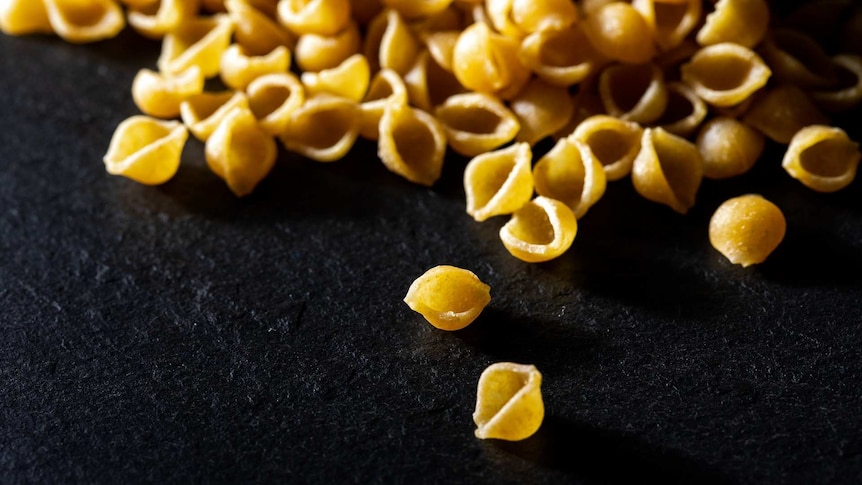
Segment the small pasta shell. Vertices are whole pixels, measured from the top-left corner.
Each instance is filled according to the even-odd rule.
[[[862,57],[855,55],[838,55],[833,58],[833,62],[838,68],[850,78],[848,82],[845,86],[830,90],[816,91],[811,94],[815,102],[826,110],[832,112],[843,112],[854,108],[862,102]]]
[[[295,46],[295,40],[291,34],[266,14],[243,0],[225,0],[225,6],[235,26],[234,36],[236,43],[240,45],[249,53],[256,55],[262,55],[270,52],[280,46],[284,46],[291,49]]]
[[[655,40],[662,50],[671,49],[681,44],[686,37],[697,25],[701,18],[702,10],[702,0],[686,0],[670,2],[659,0],[633,0],[632,5],[644,18],[653,31]]]
[[[356,103],[345,98],[327,95],[320,95],[308,99],[303,106],[293,112],[288,127],[280,138],[288,149],[318,162],[330,162],[343,158],[352,147],[359,133],[359,109]]]
[[[586,146],[579,142],[574,142],[566,138],[561,138],[550,151],[537,162],[533,169],[533,175],[536,192],[540,195],[563,202],[571,208],[576,218],[582,217],[604,194],[606,187],[606,176],[603,167]]]
[[[675,82],[667,84],[668,98],[668,104],[664,113],[656,123],[667,131],[679,136],[686,137],[698,129],[708,113],[708,109],[705,103],[684,83]]]
[[[291,73],[282,73],[261,76],[250,83],[247,89],[248,103],[252,112],[258,120],[262,129],[274,136],[278,136],[285,132],[289,123],[292,113],[304,104],[306,97],[304,87],[296,76]]]
[[[486,0],[485,6],[488,17],[495,29],[503,35],[514,38],[522,38],[533,32],[563,30],[574,24],[577,19],[577,11],[574,3],[568,0]]]
[[[147,115],[162,118],[174,118],[180,115],[180,104],[190,96],[202,93],[204,86],[204,79],[198,67],[193,66],[175,76],[165,75],[146,69],[140,70],[132,82],[132,96],[135,103],[142,112]]]
[[[519,54],[522,63],[549,84],[566,87],[579,83],[588,77],[596,68],[598,56],[587,39],[580,24],[576,24],[564,30],[554,31],[542,31],[531,34],[522,41]]]
[[[181,103],[180,110],[182,120],[196,138],[205,142],[229,112],[236,107],[248,108],[248,97],[242,92],[223,91],[221,92],[206,92],[191,96]]]
[[[435,31],[423,36],[423,41],[429,53],[435,62],[442,68],[450,72],[452,71],[453,53],[460,31]]]
[[[387,9],[379,14],[370,24],[364,42],[363,51],[371,66],[373,71],[380,69],[390,69],[402,76],[407,73],[414,63],[416,57],[421,50],[421,46],[397,10]]]
[[[520,123],[514,113],[494,96],[480,93],[465,93],[449,97],[434,113],[443,125],[451,148],[458,153],[467,156],[475,156],[497,148],[514,139],[520,129]]]
[[[326,93],[344,97],[359,103],[366,94],[370,81],[370,68],[368,62],[362,54],[355,54],[344,61],[336,67],[318,72],[306,72],[301,74],[301,80],[309,95],[313,95]]]
[[[453,266],[441,265],[428,270],[411,284],[404,301],[412,310],[420,314],[432,325],[440,330],[454,331],[463,329],[476,319],[491,300],[490,287],[484,283],[471,271]]]
[[[604,69],[600,75],[598,89],[603,104],[608,114],[618,117],[623,120],[646,124],[654,122],[665,112],[668,102],[668,94],[662,71],[653,64],[618,64]]]
[[[759,44],[766,34],[770,20],[770,11],[766,0],[720,0],[714,6],[715,10],[706,16],[704,24],[697,33],[697,42],[702,45],[711,45],[730,42],[751,48]]]
[[[206,161],[211,170],[226,182],[230,190],[239,198],[251,193],[258,184],[271,170],[274,165],[277,154],[277,148],[273,137],[263,130],[250,110],[246,108],[234,108],[225,117],[207,141],[205,147]]]
[[[570,208],[562,202],[547,197],[539,196],[534,199],[515,212],[510,220],[501,228],[499,234],[504,246],[514,257],[529,263],[545,262],[560,256],[570,248],[576,236],[578,227],[576,217]]]
[[[541,426],[544,416],[544,406],[540,389],[542,376],[535,366],[504,362],[493,364],[484,370],[480,377],[478,385],[476,407],[472,418],[477,426],[475,436],[481,439],[499,439],[511,441],[523,440],[534,434]]]
[[[316,72],[336,67],[349,57],[359,52],[361,41],[357,23],[350,21],[343,30],[331,36],[324,36],[316,34],[305,34],[298,39],[294,53],[296,64],[304,71]]]
[[[798,31],[786,29],[772,29],[758,50],[771,68],[777,81],[796,85],[807,88],[821,88],[828,87],[835,82],[835,74],[831,60],[821,46],[812,38]]]
[[[239,45],[233,44],[223,53],[220,62],[220,73],[222,81],[230,88],[242,91],[255,79],[263,75],[281,73],[286,73],[290,65],[290,51],[284,46],[279,46],[267,54],[260,56],[252,55]]]
[[[533,145],[565,126],[574,113],[574,104],[566,88],[549,85],[539,78],[534,78],[518,95],[511,100],[509,105],[511,110],[518,118],[521,128],[516,137],[516,141],[523,141]]]
[[[721,43],[702,48],[691,58],[690,62],[681,67],[682,80],[692,88],[696,94],[709,104],[719,107],[728,107],[736,105],[744,101],[756,91],[765,85],[771,75],[771,71],[759,56],[750,49],[732,43]]]
[[[381,0],[385,6],[397,11],[405,18],[412,19],[422,17],[428,17],[439,13],[447,9],[453,0],[424,0],[420,1],[412,0]]]
[[[431,111],[436,106],[441,104],[451,96],[465,92],[465,90],[451,72],[445,70],[436,63],[427,51],[423,51],[417,58],[413,67],[405,74],[403,79],[407,89],[409,102],[414,105],[426,111]]]
[[[401,78],[396,72],[389,69],[382,69],[373,78],[366,95],[360,107],[360,133],[362,137],[371,140],[377,140],[379,136],[379,124],[386,106],[391,103],[406,104],[408,98],[406,86]]]
[[[398,103],[391,103],[386,106],[379,127],[378,155],[387,169],[417,184],[431,186],[440,176],[446,149],[446,138],[443,129],[435,118],[426,112]]]
[[[279,0],[277,7],[278,20],[288,29],[297,35],[314,34],[325,36],[331,36],[342,30],[348,24],[351,14],[350,0]]]
[[[178,28],[178,26],[187,20],[192,18],[197,14],[198,2],[179,0],[157,0],[145,6],[135,7],[129,10],[127,16],[129,25],[133,27],[140,34],[153,39],[161,39],[168,33]]]
[[[109,148],[103,160],[108,173],[127,177],[143,184],[152,185],[161,184],[171,179],[177,173],[183,148],[189,133],[183,125],[175,121],[164,121],[142,116],[134,116],[122,122],[117,128],[111,140]]]
[[[666,205],[679,213],[684,214],[692,207],[703,176],[703,161],[697,147],[689,141],[671,134],[660,128],[645,129],[642,139],[640,152],[634,162],[632,170],[632,180],[636,191],[648,200]]]
[[[807,187],[819,192],[834,192],[844,188],[852,183],[856,175],[861,156],[858,143],[852,141],[844,131],[839,128],[817,125],[802,128],[793,138],[781,163],[786,172]]]
[[[597,8],[586,17],[585,24],[585,32],[593,47],[603,55],[610,59],[628,63],[644,63],[653,58],[656,52],[652,30],[646,20],[633,6],[623,2],[614,2]]]
[[[583,143],[595,159],[601,163],[605,171],[607,180],[612,181],[621,179],[630,173],[635,159],[640,151],[643,130],[638,124],[603,115],[595,115],[585,120],[579,124],[569,137],[570,141]]]
[[[758,96],[746,112],[743,121],[761,132],[771,139],[779,143],[787,144],[798,131],[807,126],[820,124],[824,125],[829,123],[829,119],[821,113],[802,89],[792,85],[778,85],[766,91],[762,96]]]
[[[78,0],[37,0],[44,3],[50,24],[54,32],[66,41],[74,43],[86,43],[115,37],[125,26],[125,19],[121,7],[112,0],[89,0],[85,2]],[[37,21],[41,16],[41,12],[37,12]]]
[[[711,179],[722,179],[740,175],[751,169],[760,157],[765,147],[765,139],[763,135],[734,118],[724,117],[716,117],[703,125],[697,137],[696,144],[704,163],[704,176]]]
[[[786,223],[783,213],[776,205],[757,194],[749,194],[730,199],[721,204],[711,218],[709,224],[709,238],[711,245],[731,262],[745,267],[763,262],[774,251],[784,238],[786,231]]]
[[[454,74],[460,83],[467,88],[484,93],[495,94],[504,99],[509,99],[518,93],[530,78],[530,71],[522,65],[518,55],[520,48],[518,41],[495,33],[484,23],[475,23],[461,33],[453,51]]]
[[[0,3],[0,31],[8,35],[15,36],[37,33],[54,34],[44,1],[24,0],[7,0]]]
[[[208,78],[215,75],[219,72],[221,56],[229,46],[234,24],[227,15],[220,14],[213,17],[201,17],[186,20],[175,30],[167,34],[163,40],[161,54],[158,60],[158,67],[161,72],[175,74],[183,71],[194,65],[199,67],[204,77]]]
[[[480,222],[497,215],[509,214],[519,209],[529,202],[534,187],[531,169],[532,153],[528,143],[518,143],[506,148],[481,154],[475,157],[468,163],[464,172],[464,184],[466,195],[467,213]]]

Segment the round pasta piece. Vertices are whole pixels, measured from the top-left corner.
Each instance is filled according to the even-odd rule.
[[[696,145],[703,159],[704,167],[704,176],[711,179],[723,179],[743,174],[752,168],[759,158],[765,148],[765,139],[762,134],[733,118],[725,117],[716,117],[703,125],[697,137]]]
[[[816,107],[804,91],[794,85],[778,85],[766,91],[763,95],[756,98],[746,112],[743,121],[778,143],[787,144],[798,131],[807,126],[819,124],[824,125],[829,123],[829,119]]]
[[[206,92],[191,96],[181,103],[180,112],[182,120],[196,138],[205,142],[221,122],[228,112],[237,107],[248,108],[248,97],[242,92],[223,91],[221,92]]]
[[[567,87],[581,82],[595,70],[598,63],[598,55],[592,47],[583,31],[582,24],[575,24],[568,28],[563,30],[535,32],[526,37],[522,42],[519,53],[521,63],[549,84]]]
[[[445,10],[449,7],[453,0],[381,0],[385,6],[397,11],[405,18],[412,19],[422,17],[428,17],[439,13]]]
[[[610,59],[630,63],[645,63],[654,57],[656,51],[653,39],[652,29],[644,18],[633,6],[623,2],[614,2],[597,8],[587,16],[585,22],[585,32],[593,47],[603,55]]]
[[[519,209],[529,202],[534,188],[531,167],[532,152],[528,143],[518,143],[506,148],[481,154],[472,159],[467,165],[464,172],[464,185],[466,194],[467,212],[477,221],[481,222],[493,216],[511,213]]]
[[[37,33],[53,34],[54,32],[49,19],[47,10],[43,1],[26,0],[5,0],[0,3],[0,31],[8,35],[16,36]]]
[[[541,426],[544,416],[544,406],[540,389],[542,376],[535,366],[504,362],[493,364],[484,370],[480,377],[478,385],[476,407],[473,418],[477,428],[475,432],[476,437],[482,439],[499,439],[511,441],[523,440],[533,435]]]
[[[675,82],[667,84],[668,98],[668,104],[666,110],[656,123],[667,131],[679,136],[686,137],[693,133],[702,123],[708,112],[706,104],[686,84],[679,82]]]
[[[305,34],[298,39],[294,53],[296,64],[304,71],[315,72],[336,67],[349,57],[359,52],[361,41],[358,25],[351,20],[343,30],[331,36],[324,36],[316,34]]]
[[[571,141],[583,143],[591,153],[593,157],[601,163],[604,168],[607,179],[611,181],[618,180],[628,175],[632,168],[633,163],[641,148],[642,129],[638,124],[621,120],[610,116],[602,115],[595,115],[581,122],[569,137]]]
[[[401,78],[396,72],[389,69],[382,69],[373,78],[366,95],[360,106],[360,133],[362,137],[371,140],[377,140],[379,136],[379,122],[387,105],[391,103],[406,104],[408,98],[406,86]]]
[[[860,154],[859,145],[850,139],[844,131],[839,128],[817,125],[803,128],[793,137],[781,164],[788,174],[813,190],[820,192],[834,192],[846,187],[854,180],[862,154]]]
[[[347,25],[351,15],[351,6],[349,0],[279,0],[277,8],[278,20],[292,32],[298,35],[313,34],[324,36],[330,36],[340,31]]]
[[[601,99],[607,113],[627,121],[632,121],[643,124],[653,123],[664,113],[668,103],[668,93],[663,74],[659,68],[653,64],[637,64],[633,65],[619,64],[604,69],[600,75],[598,88]]]
[[[701,19],[702,9],[702,0],[685,0],[672,2],[660,0],[633,0],[632,5],[644,18],[652,29],[655,41],[664,51],[678,46],[695,27]]]
[[[862,101],[862,57],[855,55],[838,55],[833,58],[833,62],[839,69],[838,73],[843,73],[849,78],[846,84],[830,90],[816,91],[812,94],[813,99],[822,107],[826,110],[832,112],[843,112],[857,107]]]
[[[660,128],[644,130],[640,151],[634,162],[632,170],[632,180],[636,191],[648,200],[666,205],[679,213],[684,214],[694,205],[696,195],[703,177],[703,161],[697,147],[689,141],[671,134]]]
[[[465,93],[449,97],[441,106],[437,107],[435,113],[438,119],[443,125],[451,148],[458,153],[467,156],[475,156],[497,148],[514,139],[521,127],[516,115],[494,96],[480,93]]]
[[[530,71],[522,65],[519,59],[519,42],[495,33],[484,23],[475,23],[462,32],[458,39],[453,52],[454,73],[459,82],[465,87],[476,91],[498,95],[504,99],[509,99],[518,93],[530,78]]]
[[[355,54],[344,61],[336,67],[318,72],[306,72],[301,75],[302,84],[310,95],[326,93],[344,97],[359,103],[366,94],[370,81],[370,67],[364,56],[360,54]]]
[[[561,138],[550,151],[537,162],[533,169],[533,175],[536,192],[540,195],[563,202],[571,208],[576,218],[582,217],[603,195],[606,189],[606,175],[603,167],[588,148],[580,142],[574,142],[566,138]]]
[[[510,101],[510,109],[518,117],[521,127],[516,137],[516,141],[524,141],[533,145],[565,126],[573,114],[574,104],[566,88],[549,85],[539,78],[534,78],[519,94]]]
[[[344,98],[327,95],[319,95],[307,100],[304,105],[292,113],[288,127],[280,137],[287,148],[308,158],[321,162],[329,162],[342,159],[352,147],[359,133],[359,109],[356,103]]]
[[[428,270],[411,284],[404,301],[412,310],[420,314],[433,326],[442,330],[453,331],[463,329],[476,319],[491,299],[489,286],[485,284],[471,271],[448,265],[440,265]]]
[[[134,6],[128,12],[127,16],[129,25],[139,33],[153,39],[161,39],[168,33],[178,28],[183,22],[194,17],[197,13],[197,3],[183,0],[157,0],[146,5]]]
[[[571,247],[577,233],[577,220],[571,209],[562,202],[539,195],[514,213],[512,217],[500,230],[500,237],[505,248],[515,257],[523,261],[533,263],[548,261],[560,256]]]
[[[180,115],[180,104],[192,95],[200,94],[204,87],[204,79],[198,67],[193,66],[175,76],[165,75],[146,69],[140,70],[132,82],[132,96],[136,105],[144,114],[161,118],[174,118]]]
[[[465,90],[450,71],[447,71],[436,63],[427,50],[418,55],[415,65],[405,74],[403,79],[407,89],[409,101],[414,105],[426,111],[430,111],[450,97],[465,92]]]
[[[230,190],[239,198],[251,193],[257,185],[271,170],[274,165],[277,154],[277,148],[273,137],[261,128],[251,111],[246,108],[234,108],[226,116],[206,142],[205,149],[206,161],[211,170],[226,182]]]
[[[215,75],[219,72],[221,56],[229,46],[234,24],[227,15],[220,14],[213,17],[200,17],[193,19],[189,19],[180,24],[177,29],[167,34],[163,40],[161,54],[158,60],[158,67],[161,72],[174,74],[185,70],[194,65],[199,67],[204,77],[208,78]]]
[[[125,26],[125,19],[121,7],[112,0],[89,0],[85,2],[78,0],[38,0],[44,3],[48,18],[53,31],[66,41],[74,43],[86,43],[115,37]],[[38,11],[37,19],[41,16]]]
[[[283,28],[264,12],[243,0],[226,0],[225,5],[230,17],[234,23],[235,27],[234,35],[236,43],[240,45],[249,53],[256,55],[261,55],[271,52],[280,46],[284,46],[291,50],[295,45],[295,40],[289,32]]]
[[[386,106],[379,128],[378,155],[388,170],[420,185],[432,186],[440,176],[446,149],[446,138],[443,129],[433,116],[425,112],[400,103],[391,103]]]
[[[253,55],[237,44],[233,44],[223,53],[220,62],[220,75],[225,85],[239,91],[245,90],[252,81],[261,76],[269,74],[284,73],[288,71],[290,64],[290,51],[284,46],[279,46],[267,54],[259,56]]]
[[[719,107],[727,107],[736,105],[744,101],[756,91],[765,85],[771,75],[771,71],[759,56],[750,49],[732,43],[722,43],[702,48],[691,58],[690,62],[681,67],[682,80],[691,87],[698,96],[711,105]]]
[[[709,228],[709,238],[711,245],[731,262],[745,267],[763,262],[777,247],[784,238],[786,230],[786,222],[781,210],[775,205],[758,194],[749,194],[730,199],[722,203],[710,219]]]
[[[143,184],[152,185],[161,184],[171,179],[177,173],[183,148],[188,137],[188,130],[179,122],[158,120],[144,116],[134,116],[122,122],[117,128],[111,140],[109,148],[103,160],[108,173],[115,175],[122,175]]]
[[[415,58],[420,52],[421,46],[402,17],[397,11],[389,9],[382,12],[373,20],[369,26],[364,40],[363,51],[371,66],[373,71],[380,69],[390,69],[401,75],[406,74],[415,62]]]
[[[730,42],[751,48],[759,44],[766,34],[770,20],[770,11],[766,0],[720,0],[714,6],[715,10],[706,17],[704,24],[697,33],[697,42],[702,45],[711,45]]]
[[[282,73],[261,76],[250,83],[247,89],[248,103],[252,112],[258,120],[261,127],[271,135],[279,136],[285,132],[290,121],[291,114],[304,104],[306,98],[304,87],[296,76],[291,73]]]
[[[831,60],[821,46],[812,38],[798,31],[786,29],[772,29],[764,41],[759,51],[772,69],[775,79],[782,83],[787,83],[807,88],[821,88],[831,86],[835,81],[835,74]]]

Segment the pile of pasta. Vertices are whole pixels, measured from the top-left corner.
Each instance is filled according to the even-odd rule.
[[[147,184],[163,184],[176,173],[189,132],[204,143],[207,163],[238,197],[249,194],[272,169],[281,143],[286,149],[323,163],[344,158],[359,137],[377,141],[380,160],[389,170],[414,183],[430,186],[439,178],[448,149],[470,158],[463,175],[468,213],[479,222],[498,215],[512,215],[499,233],[504,246],[515,256],[530,263],[554,259],[573,245],[578,221],[603,196],[608,182],[630,177],[636,191],[645,198],[684,214],[693,206],[703,177],[717,179],[742,175],[760,159],[767,140],[788,146],[782,164],[788,174],[813,190],[831,193],[852,183],[860,158],[859,148],[842,129],[831,127],[829,115],[852,109],[862,98],[862,10],[850,0],[823,0],[808,4],[782,21],[771,22],[767,0],[628,0],[37,0],[1,0],[0,29],[8,34],[54,33],[71,42],[98,41],[115,35],[128,24],[142,35],[163,41],[156,71],[142,68],[132,84],[132,97],[142,113],[119,124],[104,160],[107,171]],[[818,35],[838,36],[842,52],[830,57]],[[225,89],[204,92],[205,80],[219,76]],[[557,142],[547,153],[532,153],[538,143],[550,137]]]

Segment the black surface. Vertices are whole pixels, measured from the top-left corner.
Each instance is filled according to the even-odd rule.
[[[834,195],[809,192],[780,169],[780,152],[772,151],[749,175],[723,183],[705,182],[696,206],[686,218],[637,197],[628,180],[611,184],[605,198],[583,219],[572,251],[554,262],[532,266],[509,257],[496,236],[502,220],[476,224],[466,215],[460,179],[463,160],[449,159],[442,181],[433,190],[414,186],[385,171],[368,143],[361,143],[345,161],[322,165],[283,153],[274,172],[251,197],[238,201],[205,166],[200,143],[190,140],[177,178],[156,189],[105,174],[101,160],[116,124],[136,112],[128,90],[137,68],[154,65],[159,46],[126,32],[114,41],[79,47],[49,37],[0,38],[0,464],[2,482],[274,481],[324,483],[529,483],[622,482],[858,483],[862,478],[860,275],[862,271],[861,181]],[[533,363],[543,372],[547,419],[537,435],[519,444],[474,439],[472,413],[478,374],[495,360]],[[760,192],[781,206],[789,223],[787,239],[763,266],[745,269],[731,265],[708,245],[707,219],[722,200],[747,192]],[[458,333],[438,332],[400,302],[411,280],[438,263],[470,268],[492,287],[493,302],[474,325]]]

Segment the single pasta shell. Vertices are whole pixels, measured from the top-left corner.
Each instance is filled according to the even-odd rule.
[[[112,0],[89,0],[85,3],[78,0],[37,0],[44,3],[51,26],[55,33],[68,42],[77,43],[92,42],[114,37],[125,27],[125,17],[120,6]]]
[[[351,21],[339,32],[331,36],[316,34],[304,34],[297,41],[293,54],[297,65],[302,71],[311,72],[316,72],[336,67],[345,60],[359,51],[361,40],[357,23]]]
[[[7,0],[0,3],[0,31],[8,35],[15,36],[23,35],[33,33],[43,33],[50,34],[54,33],[44,1],[24,0]]]
[[[632,170],[632,181],[637,192],[647,199],[670,207],[683,215],[694,205],[696,195],[703,177],[703,160],[696,146],[685,139],[669,133],[660,128],[645,129],[642,139],[640,152],[634,162]]]
[[[484,370],[479,379],[477,391],[477,400],[473,420],[477,426],[475,437],[482,439],[499,439],[511,441],[523,440],[533,435],[541,426],[544,416],[544,405],[541,393],[542,374],[532,365],[525,365],[507,362],[493,364]]]
[[[147,69],[140,70],[132,82],[132,96],[135,103],[142,112],[147,115],[162,118],[174,118],[180,115],[180,104],[191,96],[202,93],[204,86],[204,79],[199,68],[195,65],[175,76],[161,74]]]
[[[536,191],[539,195],[561,201],[570,207],[577,218],[582,217],[603,195],[606,189],[606,177],[604,169],[600,162],[593,156],[592,151],[582,143],[577,141],[572,141],[567,138],[561,138],[550,151],[541,158],[535,165],[533,169],[533,175]]]
[[[466,327],[476,319],[491,299],[489,286],[485,284],[471,271],[452,266],[442,265],[428,270],[411,284],[404,301],[411,309],[421,314],[431,325],[442,330],[453,331]]]
[[[421,45],[401,16],[396,10],[388,9],[382,12],[373,20],[369,26],[364,40],[363,51],[370,64],[373,72],[379,69],[390,69],[402,76],[408,72],[420,51]]]
[[[646,124],[654,122],[665,112],[668,102],[668,93],[662,72],[655,64],[640,64],[634,65],[618,64],[604,69],[599,77],[599,94],[607,113],[623,120]]]
[[[711,45],[726,42],[732,42],[750,48],[756,46],[765,36],[769,26],[770,16],[769,6],[765,0],[719,0],[715,5],[715,10],[706,16],[704,24],[697,33],[697,42],[702,45]]]
[[[664,113],[656,123],[667,131],[679,136],[687,137],[696,131],[708,114],[708,107],[688,86],[680,82],[674,82],[667,85],[668,95],[668,103]]]
[[[766,84],[772,72],[758,55],[750,49],[733,43],[721,43],[702,48],[685,64],[680,69],[683,82],[687,84],[706,102],[715,107],[729,107],[741,103]]]
[[[591,152],[593,157],[602,164],[606,173],[607,180],[612,181],[621,179],[630,173],[635,159],[640,151],[643,130],[637,123],[629,122],[605,115],[595,115],[583,120],[569,136],[570,141],[583,143]]]
[[[325,93],[341,96],[359,103],[366,94],[370,81],[370,67],[364,55],[360,54],[354,54],[332,69],[326,69],[316,73],[312,72],[304,72],[301,76],[302,83],[310,96]]]
[[[260,128],[256,119],[248,108],[234,108],[225,117],[207,141],[205,147],[207,164],[213,172],[225,181],[232,192],[239,197],[250,194],[261,180],[268,174],[274,165],[277,153],[277,148],[273,137]]]
[[[302,1],[284,0],[277,3],[277,12],[279,21],[292,32],[298,35],[309,34],[314,34],[327,36],[332,35],[341,30],[349,22],[351,13],[350,0],[306,0]]]
[[[478,93],[466,93],[451,96],[434,112],[445,128],[450,145],[454,151],[466,156],[475,156],[493,150],[515,138],[520,129],[520,123],[514,113],[493,95]]]
[[[577,220],[571,209],[562,202],[545,197],[539,196],[515,212],[510,220],[500,230],[499,234],[505,248],[514,256],[523,261],[532,263],[549,261],[561,255],[570,248],[577,234]]]
[[[852,77],[852,82],[847,86],[831,90],[816,91],[811,95],[817,104],[827,111],[836,113],[848,111],[858,106],[862,101],[862,56],[846,54],[833,57],[834,64],[843,70],[848,76]]]
[[[519,53],[519,58],[524,65],[549,84],[565,87],[571,86],[585,80],[596,68],[598,55],[587,40],[581,24],[575,24],[564,30],[554,31],[540,31],[529,35],[522,42]]]
[[[440,123],[431,115],[421,110],[397,103],[391,103],[385,107],[379,128],[378,156],[389,170],[417,184],[431,186],[440,177],[446,150],[446,136]]]
[[[528,203],[534,188],[531,169],[532,153],[529,144],[521,142],[503,149],[478,155],[468,163],[464,173],[464,182],[468,213],[477,221],[483,221],[493,216],[512,213]]]
[[[712,246],[733,263],[745,267],[763,262],[777,247],[784,238],[786,230],[786,221],[781,211],[776,205],[757,194],[749,194],[730,199],[721,204],[709,221],[709,239]]]
[[[401,77],[394,71],[390,69],[381,69],[374,77],[360,106],[360,133],[362,137],[371,140],[379,140],[379,124],[387,105],[391,102],[406,106],[408,98],[406,87]]]
[[[851,184],[855,178],[862,155],[859,149],[859,144],[851,140],[843,130],[834,127],[814,125],[802,129],[793,137],[781,163],[786,172],[808,187],[819,192],[835,192]]]
[[[279,136],[285,132],[289,123],[291,115],[304,104],[306,98],[304,86],[292,73],[281,73],[261,76],[250,83],[247,89],[248,103],[250,108],[264,130],[274,136]]]
[[[103,159],[108,173],[128,177],[142,184],[155,185],[167,182],[175,175],[179,167],[182,151],[188,136],[187,128],[177,121],[163,121],[144,116],[134,116],[120,123],[113,136],[107,152]]]
[[[292,113],[288,126],[280,138],[287,148],[308,158],[321,162],[329,162],[341,159],[352,148],[359,133],[359,109],[356,103],[345,98],[327,95],[320,95],[307,99],[305,104]]]
[[[668,50],[678,46],[697,25],[701,21],[702,9],[702,0],[684,0],[671,2],[659,0],[632,0],[632,6],[639,11],[652,29],[655,40],[662,50]]]
[[[704,124],[697,137],[696,144],[704,162],[704,176],[713,179],[722,179],[743,174],[752,168],[759,158],[765,147],[765,137],[754,129],[733,118],[719,116]],[[733,144],[727,141],[733,139]]]
[[[229,16],[221,14],[211,17],[201,17],[186,20],[175,30],[166,35],[163,41],[161,53],[157,63],[160,71],[164,73],[176,73],[184,71],[193,65],[197,65],[206,79],[219,73],[221,56],[229,46],[233,29],[233,23]]]
[[[279,46],[284,46],[292,50],[295,45],[295,40],[290,33],[275,22],[263,12],[242,0],[225,0],[225,6],[235,26],[234,36],[236,43],[244,47],[249,52],[256,54],[263,54],[271,51]]]
[[[252,55],[241,46],[237,44],[233,44],[222,54],[220,62],[220,75],[226,86],[238,91],[244,91],[253,80],[264,75],[271,74],[284,73],[288,71],[291,61],[290,51],[284,46],[278,46],[270,52],[264,55]]]
[[[566,88],[550,85],[539,78],[533,78],[521,92],[510,101],[509,105],[511,110],[519,119],[521,128],[516,137],[516,141],[523,141],[533,145],[565,126],[574,113],[574,104]]]

